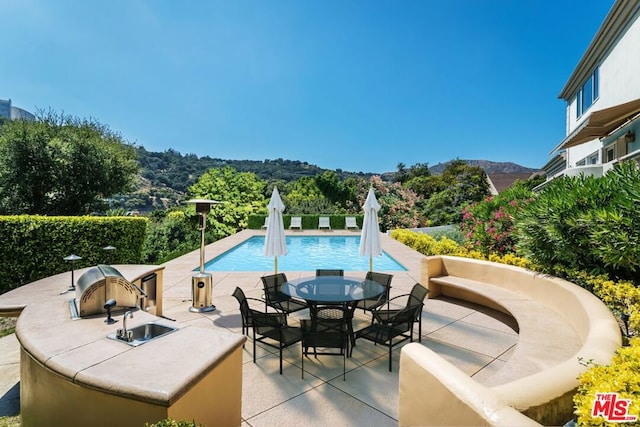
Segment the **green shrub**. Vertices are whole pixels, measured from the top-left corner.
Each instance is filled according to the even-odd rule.
[[[147,219],[140,217],[94,217],[90,216],[70,217],[56,217],[21,215],[19,216],[0,216],[0,257],[2,264],[0,271],[0,293],[39,279],[70,270],[70,264],[62,258],[73,253],[83,258],[74,264],[75,269],[100,264],[135,264],[140,262],[143,243],[147,224]],[[103,248],[109,245],[115,246],[116,250],[107,253]]]
[[[148,230],[145,237],[145,241],[143,251],[143,262],[151,264],[160,264],[177,257],[192,251],[200,247],[201,233],[195,213],[192,217],[186,215],[183,209],[160,213],[156,213],[149,223]],[[206,230],[206,236],[205,240],[208,242],[217,240],[212,236],[212,227],[208,226]]]
[[[518,253],[528,258],[545,269],[571,269],[584,271],[594,274],[606,274],[612,279],[634,280],[640,268],[640,228],[636,226],[640,221],[640,211],[636,206],[640,196],[640,171],[634,166],[634,162],[626,162],[599,178],[582,176],[573,178],[566,177],[552,181],[539,196],[524,208],[516,224],[518,236]]]
[[[465,241],[464,236],[458,225],[455,225],[450,228],[439,231],[429,232],[426,233],[430,234],[437,240],[442,239],[440,238],[445,237],[456,242],[458,245],[462,245]]]

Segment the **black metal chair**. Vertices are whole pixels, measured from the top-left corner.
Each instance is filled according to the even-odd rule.
[[[378,297],[370,299],[364,299],[357,302],[356,308],[366,311],[371,311],[383,305],[389,301],[391,285],[393,275],[369,271],[364,279],[376,282],[384,287],[383,293]],[[386,308],[389,308],[388,304]]]
[[[315,307],[311,311],[311,319],[305,319],[301,320],[302,337],[302,378],[304,378],[304,361],[309,353],[309,348],[313,348],[314,357],[317,358],[318,354],[323,355],[343,356],[343,380],[346,380],[346,360],[349,350],[349,334],[348,321],[349,311],[347,307],[329,306]],[[317,348],[325,349],[318,353]]]
[[[295,299],[281,291],[281,286],[288,281],[284,273],[278,273],[261,277],[264,289],[265,301],[265,310],[267,306],[269,306],[287,314],[309,308],[306,302]]]
[[[413,340],[413,324],[418,323],[419,332],[418,333],[418,341],[421,342],[422,326],[422,311],[424,304],[424,300],[428,292],[428,290],[420,284],[416,283],[409,294],[398,295],[388,301],[388,306],[392,305],[394,301],[406,298],[405,308],[416,307],[418,308],[414,321],[411,326],[411,330],[412,342]],[[377,309],[372,312],[374,320],[383,323],[388,323],[393,316],[402,309]]]
[[[283,349],[301,341],[302,337],[301,328],[288,326],[286,314],[281,312],[274,312],[265,313],[249,308],[249,314],[252,322],[253,336],[253,362],[256,363],[256,343],[260,342],[271,347],[279,349],[280,375],[283,371]]]
[[[388,345],[389,355],[389,372],[392,372],[392,349],[397,345],[407,340],[412,340],[412,327],[418,310],[422,307],[414,304],[413,306],[408,306],[399,310],[387,318],[385,323],[381,323],[375,315],[376,311],[374,309],[374,323],[357,332],[356,333],[356,339],[361,338],[371,341],[377,344],[384,344]]]
[[[236,298],[239,304],[242,321],[242,330],[243,334],[249,336],[249,329],[252,325],[251,313],[249,304],[252,300],[262,305],[266,302],[262,299],[252,298],[248,298],[240,287],[236,287],[232,295]]]
[[[316,277],[321,276],[344,276],[344,270],[342,269],[316,269]]]

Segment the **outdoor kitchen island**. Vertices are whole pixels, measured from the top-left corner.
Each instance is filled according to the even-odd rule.
[[[92,425],[132,425],[141,426],[167,418],[195,420],[196,424],[213,425],[241,425],[242,367],[242,346],[246,338],[241,335],[179,324],[141,310],[133,310],[133,318],[127,318],[127,329],[151,322],[173,327],[175,331],[136,346],[106,337],[124,326],[122,311],[112,313],[115,323],[105,324],[107,314],[99,314],[74,320],[70,314],[69,301],[74,294],[62,292],[69,286],[70,273],[63,273],[26,285],[0,296],[0,314],[20,313],[16,328],[16,335],[20,343],[20,399],[22,426],[45,425],[83,426]],[[134,284],[155,271],[161,283],[163,266],[120,265],[116,267],[125,279]]]

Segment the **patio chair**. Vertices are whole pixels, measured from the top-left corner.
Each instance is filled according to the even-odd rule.
[[[302,230],[302,221],[301,217],[297,216],[293,217],[291,217],[291,219],[289,229],[293,229],[296,228],[300,230]]]
[[[314,357],[317,359],[318,355],[330,355],[343,357],[343,380],[346,380],[346,360],[349,350],[349,327],[348,329],[349,315],[348,308],[344,307],[328,306],[316,307],[311,312],[311,319],[301,319],[302,341],[302,378],[304,378],[304,362],[309,353],[309,348],[313,348]],[[318,352],[318,348],[324,351]]]
[[[366,311],[371,311],[378,308],[387,303],[387,308],[389,308],[388,301],[389,301],[391,285],[393,275],[369,271],[364,279],[376,282],[384,287],[384,292],[375,298],[358,301],[356,308]]]
[[[288,326],[286,314],[281,312],[270,313],[266,313],[249,308],[249,315],[252,321],[253,337],[253,362],[256,363],[256,343],[260,342],[273,348],[279,349],[280,374],[283,372],[283,357],[282,350],[302,340],[301,328]]]
[[[323,276],[344,276],[344,270],[342,269],[316,269],[316,277]]]
[[[327,229],[331,230],[330,219],[329,217],[319,217],[319,222],[318,229]]]
[[[242,333],[249,337],[249,329],[252,325],[252,320],[250,316],[250,307],[249,303],[253,301],[261,305],[265,303],[265,301],[261,299],[253,298],[248,298],[240,287],[236,287],[232,295],[235,297],[239,304],[242,321]]]
[[[281,291],[281,286],[288,281],[284,273],[280,273],[260,277],[264,286],[265,305],[265,310],[269,306],[287,314],[308,308],[308,306],[306,302],[295,299]]]
[[[411,326],[411,339],[413,342],[413,324],[418,323],[419,332],[418,333],[418,341],[421,342],[422,320],[422,309],[424,305],[424,300],[428,292],[428,290],[420,284],[416,283],[409,294],[398,295],[388,301],[388,306],[391,306],[395,300],[406,298],[405,308],[417,307],[416,315]],[[381,323],[388,323],[393,316],[403,309],[379,309],[371,311],[375,320]]]
[[[356,340],[360,338],[371,341],[377,344],[384,344],[388,345],[389,357],[389,372],[392,372],[392,351],[395,346],[409,340],[413,341],[412,327],[418,311],[422,307],[418,305],[411,305],[401,309],[386,318],[384,323],[380,322],[374,311],[374,323],[356,332],[355,336]]]
[[[345,229],[352,229],[359,230],[359,226],[357,225],[356,218],[354,217],[346,217],[345,220]]]

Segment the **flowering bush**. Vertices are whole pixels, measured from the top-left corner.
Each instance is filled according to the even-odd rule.
[[[532,199],[533,193],[523,184],[518,183],[506,191],[496,196],[488,196],[484,200],[465,207],[462,212],[462,222],[461,227],[468,246],[476,249],[487,255],[493,253],[503,254],[514,253],[516,248],[516,238],[514,232],[514,221],[520,209]]]
[[[358,205],[357,209],[361,209],[364,204],[368,190],[368,186],[373,187],[378,201],[381,207],[379,214],[381,230],[385,231],[397,228],[410,228],[423,227],[428,225],[428,221],[420,211],[418,204],[421,199],[414,191],[403,187],[398,183],[391,183],[383,182],[379,176],[372,176],[368,183],[363,180],[359,188],[356,188],[357,200]]]

